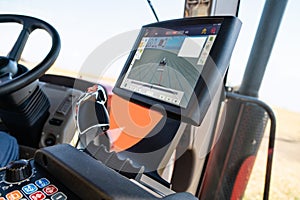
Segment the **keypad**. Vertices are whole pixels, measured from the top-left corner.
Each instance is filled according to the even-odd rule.
[[[67,195],[61,191],[59,191],[58,187],[54,184],[51,183],[48,179],[44,178],[40,178],[33,183],[29,183],[21,188],[21,190],[15,190],[5,195],[5,197],[0,197],[0,200],[22,200],[26,199],[35,200],[63,200],[67,199]]]

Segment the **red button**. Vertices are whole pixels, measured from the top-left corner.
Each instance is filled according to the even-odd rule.
[[[34,193],[29,196],[31,200],[42,200],[46,198],[45,194],[40,191],[38,191]]]
[[[54,185],[50,185],[48,186],[44,188],[43,187],[43,192],[50,196],[51,195],[57,192],[58,190]]]

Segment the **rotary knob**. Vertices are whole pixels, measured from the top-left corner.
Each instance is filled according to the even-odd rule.
[[[32,168],[30,164],[27,160],[18,160],[20,161],[15,161],[10,163],[6,168],[6,172],[4,178],[5,181],[9,183],[17,183],[27,179],[28,178],[32,175]]]

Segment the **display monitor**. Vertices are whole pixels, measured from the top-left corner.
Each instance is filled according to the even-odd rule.
[[[210,102],[216,91],[215,82],[221,82],[229,64],[229,60],[240,28],[240,22],[237,18],[231,17],[216,17],[204,18],[198,17],[167,21],[143,26],[131,53],[114,88],[113,92],[122,97],[140,104],[161,110],[166,111],[168,115],[196,125],[200,124],[209,106]]]

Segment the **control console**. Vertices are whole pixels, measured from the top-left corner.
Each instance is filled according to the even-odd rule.
[[[10,163],[0,174],[0,200],[14,200],[23,199],[38,200],[47,199],[56,200],[75,199],[73,200],[79,199],[75,194],[70,191],[52,177],[44,170],[40,166],[36,164],[34,160],[21,160]]]
[[[40,83],[41,88],[48,98],[50,102],[49,116],[44,125],[40,142],[40,147],[50,146],[61,143],[70,143],[73,138],[76,129],[74,117],[74,110],[76,102],[80,96],[84,93],[79,90],[49,83]]]
[[[158,194],[133,179],[129,179],[108,167],[84,152],[80,151],[69,145],[65,144],[61,144],[38,150],[35,155],[34,159],[30,160],[21,160],[13,162],[0,171],[0,200],[16,200],[20,199],[39,200],[45,199],[58,200],[70,199],[74,200],[79,199],[129,199],[152,199],[177,200],[181,199],[192,200],[197,200],[194,196],[188,193]]]

